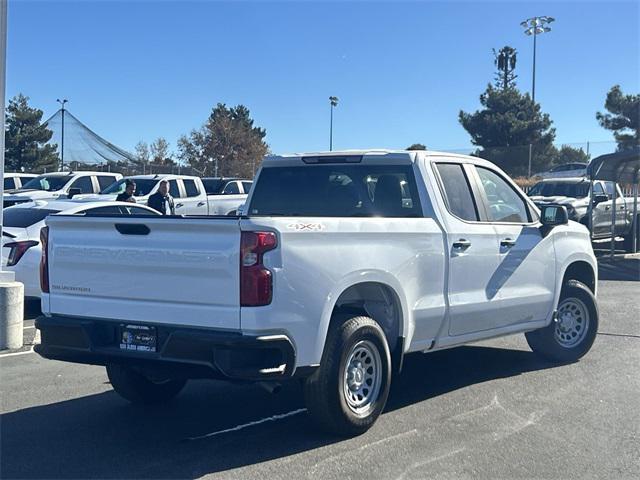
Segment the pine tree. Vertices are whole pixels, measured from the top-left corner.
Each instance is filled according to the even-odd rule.
[[[20,94],[10,100],[6,110],[5,151],[5,161],[7,171],[18,171],[23,169],[28,172],[40,171],[44,169],[48,171],[57,170],[59,166],[59,161],[56,144],[47,144],[53,134],[42,122],[43,111],[29,106],[29,98]]]
[[[610,113],[605,113],[597,112],[596,117],[602,127],[612,131],[618,144],[618,149],[622,150],[634,147],[640,145],[640,95],[624,95],[619,85],[614,85],[608,93],[606,98],[605,107]]]
[[[268,150],[268,145],[263,141],[267,131],[259,127],[254,126],[254,122],[247,107],[240,105],[230,108],[220,102],[212,111],[206,123],[198,130],[194,130],[187,136],[182,136],[178,142],[179,156],[182,160],[198,170],[210,175],[217,173],[220,176],[239,176],[251,178],[255,170]]]
[[[471,136],[473,144],[482,147],[476,154],[495,163],[513,176],[524,175],[528,172],[529,145],[532,145],[532,170],[542,170],[548,168],[555,157],[556,151],[552,144],[555,138],[555,130],[549,115],[542,112],[539,104],[533,102],[529,94],[523,94],[515,88],[501,90],[489,85],[486,91],[480,97],[480,102],[483,108],[473,113],[459,112],[459,121]]]

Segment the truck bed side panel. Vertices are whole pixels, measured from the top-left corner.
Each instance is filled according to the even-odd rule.
[[[368,282],[382,283],[393,290],[402,304],[403,314],[400,334],[406,338],[406,347],[412,350],[426,348],[441,327],[446,308],[444,295],[445,261],[442,231],[432,218],[361,218],[254,217],[241,220],[241,230],[265,230],[278,232],[279,248],[265,255],[265,264],[273,273],[273,301],[269,306],[241,308],[242,331],[247,332],[284,329],[294,342],[298,353],[298,366],[319,364],[332,310],[341,293],[352,285]]]

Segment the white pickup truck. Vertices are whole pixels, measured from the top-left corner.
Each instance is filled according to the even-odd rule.
[[[242,184],[240,180],[229,181],[229,185],[223,185],[224,189],[214,195],[208,193],[205,185],[200,177],[182,175],[164,174],[141,175],[126,177],[108,187],[96,195],[78,195],[73,198],[78,202],[115,200],[118,194],[124,192],[126,180],[133,180],[136,184],[136,191],[134,195],[136,202],[146,205],[149,197],[157,191],[161,179],[169,182],[169,193],[174,198],[176,215],[227,215],[235,212],[239,206],[245,203],[247,195],[242,191]]]
[[[385,406],[392,377],[400,372],[404,355],[413,352],[429,352],[490,338],[524,332],[532,350],[555,362],[574,362],[592,347],[599,323],[596,300],[597,266],[586,227],[568,220],[565,207],[546,205],[540,211],[496,165],[478,158],[426,151],[346,151],[265,158],[241,216],[209,218],[141,217],[130,218],[50,216],[42,233],[43,251],[41,270],[43,315],[35,322],[43,337],[36,351],[46,358],[106,366],[113,389],[131,402],[160,402],[176,396],[189,378],[204,377],[275,384],[291,378],[303,379],[308,411],[321,427],[347,436],[362,433],[372,425]]]
[[[106,188],[114,182],[122,178],[122,174],[106,172],[78,171],[69,171],[67,172],[55,172],[43,174],[22,182],[21,188],[4,194],[3,199],[3,207],[40,200],[52,200],[72,198],[77,195],[96,193]]]

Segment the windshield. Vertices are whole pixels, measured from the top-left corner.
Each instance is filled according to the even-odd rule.
[[[26,228],[39,222],[46,218],[50,214],[58,213],[59,210],[36,208],[20,208],[6,208],[3,212],[3,222],[5,227]]]
[[[22,186],[22,189],[31,189],[47,191],[57,191],[63,188],[66,183],[70,180],[71,176],[62,176],[58,175],[52,176],[43,175],[38,177],[37,177],[30,180]]]
[[[139,197],[148,195],[159,181],[159,179],[135,179],[136,188],[134,196]],[[100,194],[119,194],[125,192],[126,183],[126,179],[122,179],[117,182],[112,184],[108,187],[100,192]]]
[[[587,182],[578,183],[558,182],[539,182],[528,191],[528,196],[563,196],[575,198],[583,198],[589,195],[589,183]]]

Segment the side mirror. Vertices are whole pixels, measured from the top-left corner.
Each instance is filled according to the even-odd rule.
[[[68,198],[70,199],[74,197],[76,195],[82,194],[82,190],[79,188],[70,188],[68,194]]]
[[[593,204],[596,205],[600,203],[605,202],[609,200],[608,196],[604,194],[598,194],[594,196],[593,197]]]
[[[560,205],[542,205],[541,208],[541,222],[544,226],[548,227],[552,227],[560,225],[564,225],[568,224],[568,215],[567,211],[565,207]]]

